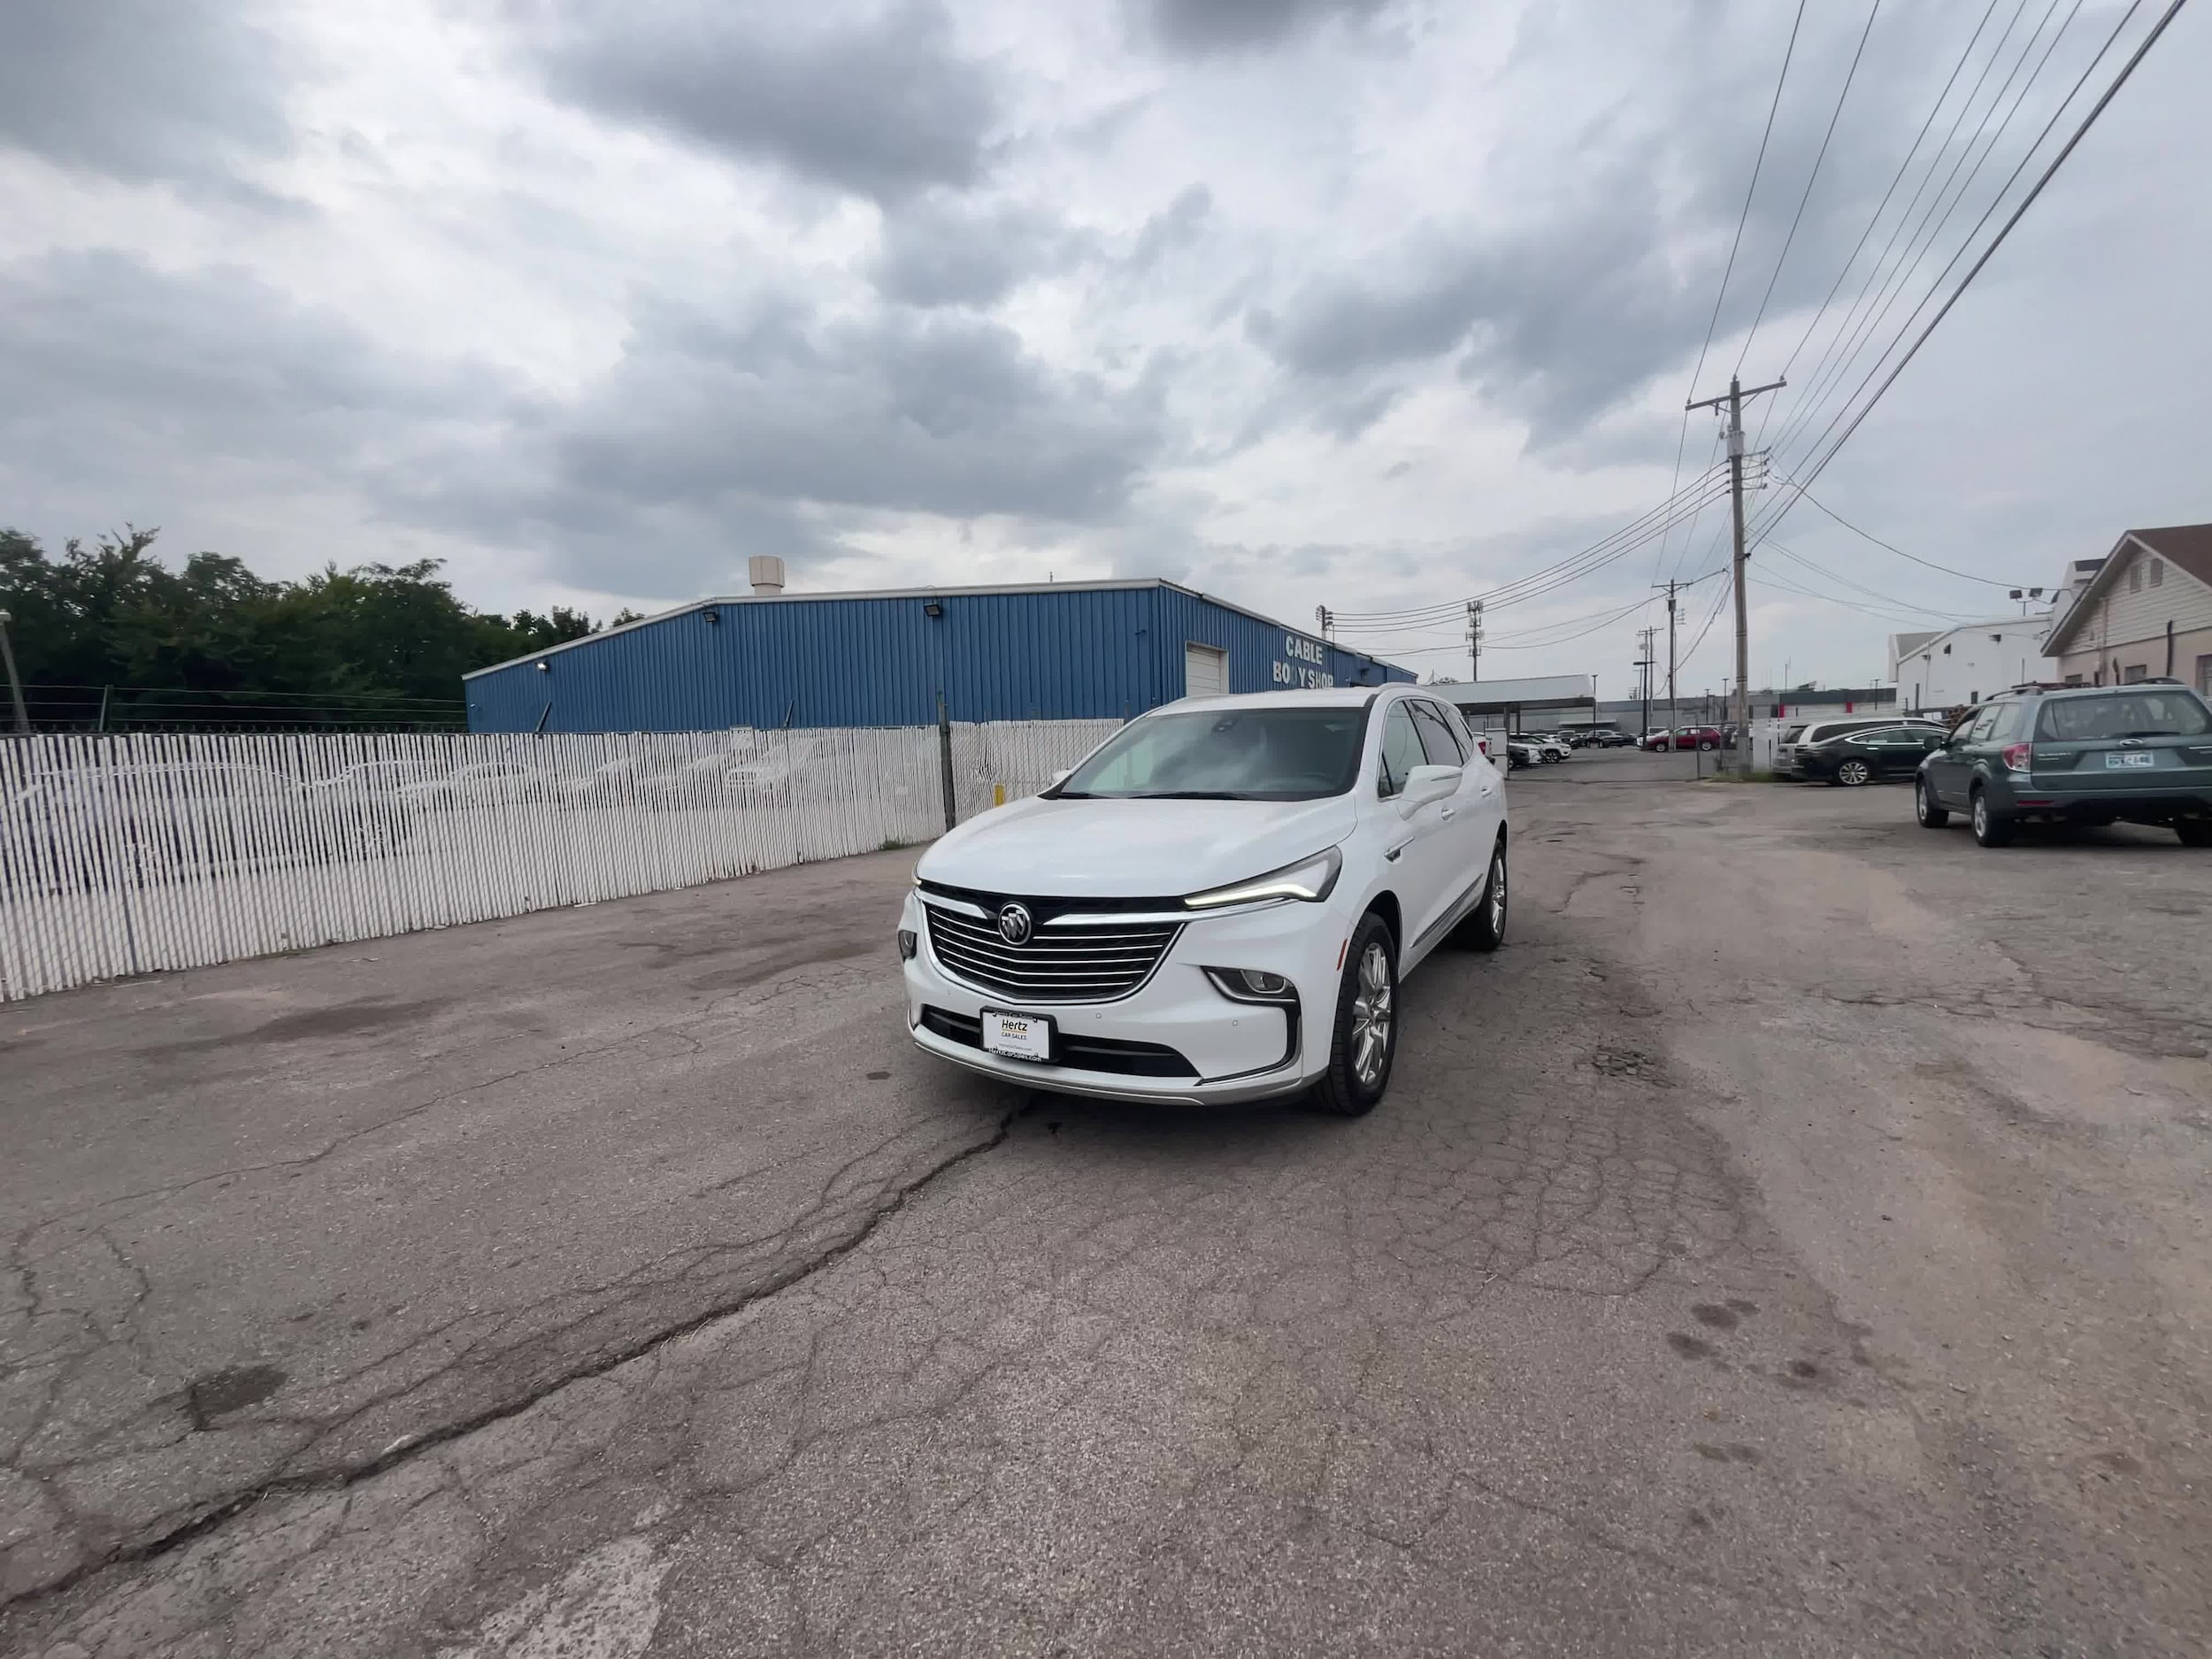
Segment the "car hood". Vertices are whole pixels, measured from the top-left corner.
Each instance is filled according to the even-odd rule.
[[[1348,795],[1310,802],[1025,799],[987,812],[942,836],[922,856],[917,872],[926,880],[957,887],[1033,896],[1162,897],[1196,892],[1278,869],[1340,842],[1355,828],[1356,811]]]

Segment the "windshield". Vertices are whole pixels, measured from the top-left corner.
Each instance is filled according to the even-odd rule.
[[[2051,698],[2042,705],[2036,737],[2047,741],[2089,741],[2159,736],[2199,736],[2212,729],[2212,714],[2193,694],[2178,687],[2128,694]]]
[[[1304,800],[1346,793],[1358,774],[1366,718],[1364,707],[1333,706],[1163,712],[1133,721],[1048,795],[1056,798],[1193,798]]]

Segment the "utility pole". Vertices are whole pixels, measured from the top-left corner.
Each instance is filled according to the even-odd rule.
[[[1483,603],[1479,600],[1468,600],[1467,604],[1467,634],[1471,656],[1471,681],[1479,681],[1479,655],[1483,627]]]
[[[1326,606],[1317,606],[1316,612],[1317,619],[1320,631],[1325,641],[1332,638],[1332,632],[1334,623],[1334,616]]]
[[[1748,648],[1746,526],[1743,503],[1745,443],[1741,418],[1743,399],[1786,386],[1784,379],[1747,390],[1732,374],[1727,396],[1687,403],[1686,411],[1726,404],[1728,411],[1727,444],[1730,469],[1733,537],[1733,596],[1736,630],[1735,719],[1741,759],[1740,770],[1747,780],[1752,769],[1748,694]]]
[[[12,619],[12,613],[0,609],[0,664],[4,664],[11,693],[15,729],[18,733],[27,736],[31,731],[22,686],[8,634],[8,627]]]
[[[1647,627],[1639,632],[1641,655],[1634,665],[1640,672],[1642,706],[1640,737],[1648,739],[1651,691],[1650,671],[1654,664],[1652,648],[1655,629]]]
[[[1667,628],[1669,638],[1669,671],[1667,690],[1670,731],[1678,730],[1680,725],[1677,681],[1677,591],[1680,584],[1676,580],[1670,580],[1665,585],[1667,598]]]

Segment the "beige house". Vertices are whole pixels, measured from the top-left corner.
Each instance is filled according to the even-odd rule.
[[[2062,612],[2044,643],[2044,656],[2057,663],[2057,676],[2070,684],[2114,684],[2170,676],[2212,695],[2212,523],[2126,531],[2094,577]]]

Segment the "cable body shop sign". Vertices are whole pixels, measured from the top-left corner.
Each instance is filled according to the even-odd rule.
[[[1320,642],[1286,633],[1283,637],[1283,657],[1272,662],[1272,681],[1277,686],[1301,688],[1327,688],[1335,686],[1335,677],[1326,670],[1326,648]]]

